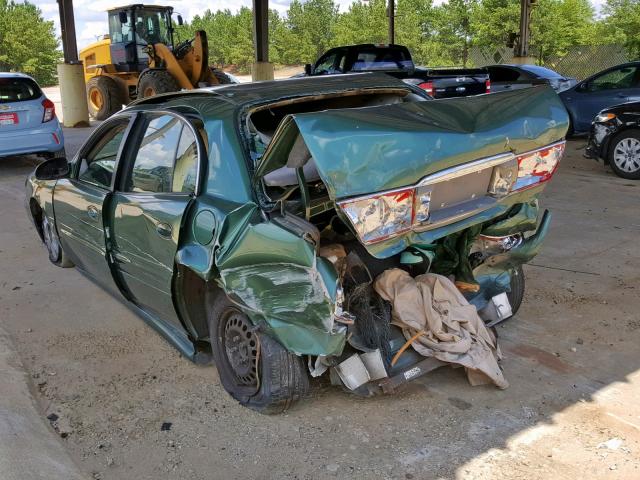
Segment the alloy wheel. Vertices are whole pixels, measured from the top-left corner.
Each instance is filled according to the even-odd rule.
[[[619,141],[615,146],[613,155],[613,159],[617,167],[621,170],[628,173],[633,173],[640,170],[640,140],[632,137],[627,137]]]

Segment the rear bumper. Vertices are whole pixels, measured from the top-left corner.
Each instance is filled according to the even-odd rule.
[[[53,155],[64,150],[64,138],[62,129],[58,121],[52,121],[42,127],[35,129],[28,129],[12,132],[4,132],[0,131],[0,157],[16,155],[32,154]]]

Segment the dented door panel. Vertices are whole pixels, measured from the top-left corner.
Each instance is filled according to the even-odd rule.
[[[249,222],[252,213],[242,210],[234,213],[244,221],[238,229],[232,214],[224,221],[222,236],[217,240],[221,247],[216,258],[216,265],[220,273],[220,280],[227,294],[237,301],[255,323],[264,322],[285,347],[299,354],[326,355],[340,353],[344,345],[345,331],[334,324],[334,310],[338,282],[337,275],[332,265],[324,259],[317,256],[315,246],[298,234],[289,231],[271,221]]]

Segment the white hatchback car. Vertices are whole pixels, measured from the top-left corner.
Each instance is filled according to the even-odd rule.
[[[46,97],[34,79],[25,74],[8,72],[0,72],[0,157],[29,154],[36,154],[48,158],[65,157],[63,132],[55,113],[54,103]]]

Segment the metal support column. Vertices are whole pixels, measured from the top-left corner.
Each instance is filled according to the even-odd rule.
[[[65,127],[84,127],[89,125],[88,109],[84,76],[84,68],[78,57],[73,6],[73,0],[57,0],[59,9],[63,49],[64,63],[58,64],[57,68],[59,81],[62,107],[62,122]]]
[[[388,7],[389,29],[389,44],[395,44],[395,0],[388,0]]]
[[[76,40],[75,25],[73,9],[73,0],[57,0],[59,8],[62,41],[64,60],[65,63],[78,63],[78,53]]]
[[[520,0],[521,7],[520,24],[520,30],[515,50],[514,63],[518,63],[522,64],[529,63],[533,63],[534,59],[529,57],[530,30],[531,14],[532,8],[535,4],[537,0]]]
[[[273,79],[273,66],[269,61],[268,21],[269,13],[268,0],[253,0],[254,39],[255,55],[255,62],[252,67],[252,78],[254,81],[259,80],[269,80]]]

